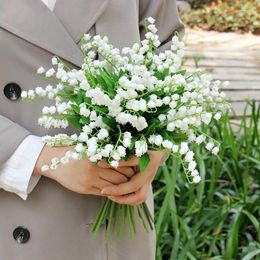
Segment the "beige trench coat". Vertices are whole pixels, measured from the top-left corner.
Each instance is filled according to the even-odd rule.
[[[25,137],[31,133],[36,135],[53,134],[53,130],[47,131],[37,125],[37,120],[44,102],[28,103],[19,101],[19,89],[25,90],[40,86],[46,86],[47,82],[39,77],[36,73],[37,68],[42,66],[46,68],[51,67],[51,59],[54,54],[59,56],[65,60],[72,66],[80,66],[82,62],[82,54],[79,47],[79,41],[83,33],[89,32],[108,36],[113,44],[117,47],[129,46],[145,34],[143,28],[144,18],[151,16],[155,18],[163,48],[167,48],[171,37],[176,30],[183,34],[183,26],[178,17],[175,0],[58,0],[53,13],[39,0],[0,0],[0,148],[0,165],[6,161]],[[42,176],[37,186],[25,202],[15,194],[0,190],[0,260],[81,260],[85,259],[96,260],[139,260],[153,260],[155,256],[155,232],[146,233],[138,219],[138,233],[134,239],[128,238],[119,241],[116,236],[112,236],[107,243],[104,238],[104,226],[95,239],[90,232],[90,228],[101,204],[101,197],[81,195],[67,190],[57,183]],[[30,234],[30,239],[25,243],[18,243],[13,236],[13,232],[18,227],[26,228]],[[148,200],[149,208],[153,210],[152,188]]]

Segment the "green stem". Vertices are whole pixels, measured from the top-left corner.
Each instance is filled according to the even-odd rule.
[[[119,219],[118,216],[119,218],[118,214],[119,210],[118,212],[119,208],[119,204],[117,203],[115,203],[115,205],[113,215],[113,225],[112,230],[114,233],[116,222],[120,223],[119,222]]]
[[[144,203],[141,205],[144,211],[148,221],[149,225],[152,231],[153,229],[153,225],[154,221],[149,209],[146,203]]]
[[[141,220],[146,231],[148,231],[148,228],[146,223],[145,218],[142,211],[142,209],[143,211],[142,206],[139,205],[137,206],[138,214]]]
[[[92,230],[91,230],[93,234],[97,234],[97,233],[99,230],[101,225],[104,221],[106,213],[112,202],[111,200],[105,199],[105,200],[102,205],[96,218],[93,225]]]
[[[119,238],[120,237],[121,231],[122,219],[122,215],[120,214],[122,210],[122,205],[120,204],[118,204],[118,210],[117,214],[118,218],[117,230],[117,234]]]
[[[109,215],[108,224],[106,230],[106,232],[105,236],[107,242],[108,241],[110,233],[111,225],[113,220],[114,210],[116,203],[111,201],[111,207],[109,209]]]
[[[135,219],[134,221],[133,211],[133,207],[129,205],[127,206],[128,212],[128,220],[130,225],[129,225],[131,232],[132,238],[136,232]]]

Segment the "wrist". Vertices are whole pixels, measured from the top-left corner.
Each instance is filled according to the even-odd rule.
[[[34,168],[33,175],[41,175],[49,178],[54,179],[55,175],[53,174],[51,170],[45,171],[43,173],[42,169],[42,166],[46,164],[50,164],[51,159],[54,157],[58,157],[58,148],[54,147],[50,147],[46,145],[45,145],[42,150],[38,158]]]
[[[68,147],[50,147],[46,145],[45,145],[42,150],[41,153],[38,158],[33,172],[34,175],[41,175],[52,179],[57,181],[58,176],[60,171],[59,168],[54,171],[55,170],[42,171],[42,166],[47,164],[49,165],[53,157],[54,158],[55,157],[60,158],[64,156],[67,151],[73,149],[72,146]]]

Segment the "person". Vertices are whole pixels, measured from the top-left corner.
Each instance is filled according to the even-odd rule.
[[[80,50],[80,39],[84,33],[107,35],[114,46],[120,48],[130,45],[144,36],[144,19],[151,16],[156,19],[160,39],[162,43],[161,50],[168,48],[171,38],[176,31],[183,35],[183,25],[179,19],[175,0],[56,0],[0,0],[0,87],[2,91],[0,97],[0,222],[1,229],[0,238],[0,259],[13,260],[37,259],[64,260],[90,259],[95,260],[109,259],[113,260],[122,259],[128,260],[155,259],[155,231],[146,232],[137,216],[137,233],[135,237],[118,238],[116,234],[111,234],[109,241],[105,241],[105,222],[95,238],[91,233],[91,226],[100,208],[103,196],[119,203],[134,205],[147,201],[149,208],[153,213],[152,181],[163,157],[162,153],[151,152],[151,161],[146,172],[142,174],[133,172],[133,166],[139,165],[135,157],[126,162],[122,162],[117,170],[110,168],[104,162],[94,165],[86,159],[79,161],[72,161],[54,171],[41,172],[40,167],[54,157],[61,157],[68,148],[64,147],[51,148],[44,145],[41,140],[42,135],[55,134],[56,130],[46,130],[37,125],[37,119],[40,115],[43,102],[28,103],[20,101],[21,91],[40,86],[46,86],[46,81],[36,74],[37,68],[41,66],[48,68],[53,55],[57,55],[72,67],[80,67],[83,61],[83,56]]]

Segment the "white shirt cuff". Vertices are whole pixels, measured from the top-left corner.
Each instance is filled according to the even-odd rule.
[[[28,135],[18,147],[11,157],[2,165],[0,165],[0,187],[7,191],[15,193],[21,197],[22,199],[26,200],[28,195],[34,188],[40,179],[41,175],[32,175],[36,162],[44,146],[44,144],[41,137],[30,135]]]

